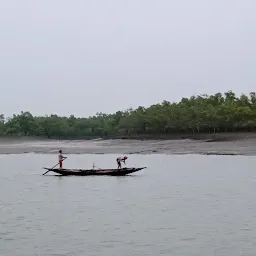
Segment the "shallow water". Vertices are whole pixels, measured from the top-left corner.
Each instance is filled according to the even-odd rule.
[[[116,255],[182,255],[191,256],[195,255],[256,256],[256,206],[255,202],[256,186],[255,158],[246,156],[152,155],[130,155],[128,161],[129,166],[145,166],[149,168],[130,176],[124,177],[60,177],[49,175],[42,176],[43,171],[42,166],[52,167],[57,159],[55,155],[20,154],[22,155],[0,155],[1,166],[0,181],[0,255],[7,256],[58,255],[66,256],[101,255],[111,256]],[[64,163],[65,167],[92,168],[93,161],[98,168],[115,167],[115,155],[68,155],[68,159]]]

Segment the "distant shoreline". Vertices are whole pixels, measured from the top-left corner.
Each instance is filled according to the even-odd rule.
[[[27,153],[46,154],[57,154],[59,149],[62,149],[64,154],[113,154],[117,155],[126,154],[138,154],[147,155],[158,154],[181,155],[188,154],[211,155],[251,155],[256,156],[256,133],[251,133],[228,133],[216,134],[213,136],[210,134],[197,134],[197,136],[186,135],[172,136],[148,136],[130,137],[127,139],[114,138],[90,139],[78,139],[74,140],[68,139],[64,140],[29,137],[11,137],[0,138],[0,154],[23,154]]]
[[[256,132],[223,132],[221,133],[214,133],[216,134],[208,133],[197,133],[193,134],[189,133],[179,134],[161,134],[151,135],[151,134],[127,136],[121,136],[113,139],[134,140],[184,140],[188,139],[193,140],[198,140],[211,142],[226,141],[231,141],[247,139],[256,139]]]
[[[189,133],[155,134],[142,134],[125,136],[123,135],[102,136],[98,136],[71,138],[48,138],[41,136],[0,136],[0,144],[2,140],[3,141],[62,141],[94,141],[101,140],[105,141],[110,140],[136,140],[140,141],[147,140],[158,140],[156,141],[163,140],[183,140],[187,139],[194,140],[198,140],[211,142],[226,141],[231,141],[247,139],[256,139],[256,132],[221,132],[216,134],[208,133],[197,133],[193,134]]]

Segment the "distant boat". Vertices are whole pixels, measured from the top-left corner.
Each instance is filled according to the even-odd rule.
[[[136,167],[131,168],[113,169],[64,169],[54,168],[56,169],[49,168],[45,168],[44,166],[44,169],[48,170],[47,172],[51,171],[59,174],[64,176],[68,176],[72,175],[75,176],[80,176],[99,175],[120,176],[123,176],[129,174],[145,169],[147,167],[143,167],[135,168]]]

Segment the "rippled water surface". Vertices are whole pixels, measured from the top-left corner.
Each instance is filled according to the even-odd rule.
[[[1,168],[0,177],[0,255],[7,256],[60,255],[66,256],[103,255],[108,256],[119,255],[169,255],[182,255],[191,256],[195,255],[256,256],[256,206],[255,202],[256,186],[256,157],[240,156],[209,156],[187,155],[178,156],[156,155],[130,155],[128,161],[129,166],[145,166],[149,168],[126,177],[58,177],[51,174],[43,176],[42,166],[52,167],[56,161],[56,155],[51,155],[24,154],[22,155],[0,155]],[[100,168],[115,167],[115,155],[70,155],[64,163],[66,167],[91,168],[93,163]]]

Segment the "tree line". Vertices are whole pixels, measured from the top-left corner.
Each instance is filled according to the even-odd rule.
[[[211,95],[203,95],[193,96],[189,98],[183,98],[178,102],[172,102],[164,101],[160,104],[154,104],[147,108],[141,106],[136,109],[129,109],[125,111],[121,111],[111,114],[98,113],[94,116],[85,118],[77,118],[73,115],[66,117],[59,116],[54,114],[46,116],[34,116],[29,112],[22,112],[6,119],[2,113],[0,116],[0,136],[34,136],[50,138],[67,139],[103,137],[110,137],[142,135],[169,134],[192,133],[190,134],[201,133],[232,132],[244,131],[242,132],[251,132],[256,131],[256,93],[252,92],[247,95],[243,94],[238,97],[231,91],[223,93],[218,93]]]

